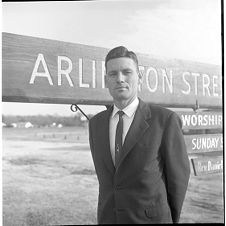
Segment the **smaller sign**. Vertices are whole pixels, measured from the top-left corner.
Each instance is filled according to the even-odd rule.
[[[197,134],[193,135],[185,135],[185,142],[187,147],[187,151],[189,154],[207,152],[218,151],[222,151],[223,149],[223,138],[222,134],[204,134],[200,135]]]
[[[208,174],[219,173],[223,172],[223,157],[221,156],[217,156],[219,157],[211,158],[199,158],[191,159],[192,164],[194,172],[195,177],[196,176],[204,174]]]
[[[219,112],[200,112],[196,113],[192,112],[177,112],[177,113],[180,117],[182,121],[183,129],[221,129],[222,127],[223,120],[222,116],[222,112],[221,111]]]

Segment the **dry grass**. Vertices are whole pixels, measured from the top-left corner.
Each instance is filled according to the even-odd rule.
[[[3,160],[2,164],[3,172],[3,226],[22,225],[65,225],[88,224],[96,224],[96,212],[98,189],[97,179],[95,173],[89,149],[87,131],[82,128],[67,128],[63,129],[33,129],[29,130],[7,129],[3,129]],[[221,173],[216,175],[197,177],[192,176],[190,180],[188,190],[181,217],[181,222],[188,223],[222,223],[224,218],[223,205],[223,186]]]

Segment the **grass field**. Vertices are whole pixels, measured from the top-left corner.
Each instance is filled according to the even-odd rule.
[[[3,226],[22,225],[65,225],[88,224],[96,224],[96,211],[98,191],[98,184],[89,148],[87,128],[79,128],[47,128],[41,129],[37,128],[29,129],[3,128],[2,136],[3,154],[2,166],[3,172]],[[224,223],[223,194],[223,174],[216,174],[197,177],[191,176],[187,193],[181,216],[181,223]]]

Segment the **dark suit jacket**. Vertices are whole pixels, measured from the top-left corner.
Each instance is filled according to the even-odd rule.
[[[99,113],[90,120],[89,127],[90,146],[93,160],[99,184],[99,192],[97,218],[99,224],[111,223],[130,224],[134,223],[138,224],[147,223],[165,223],[178,222],[188,183],[190,172],[190,168],[184,140],[181,128],[181,122],[176,113],[167,109],[145,103],[139,100],[139,104],[132,123],[124,142],[118,167],[116,169],[113,163],[110,151],[109,138],[109,118],[113,108],[111,107],[107,110]]]

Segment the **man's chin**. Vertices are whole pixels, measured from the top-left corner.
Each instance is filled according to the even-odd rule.
[[[128,99],[128,95],[121,93],[122,94],[118,94],[115,99],[118,101],[123,101]]]

